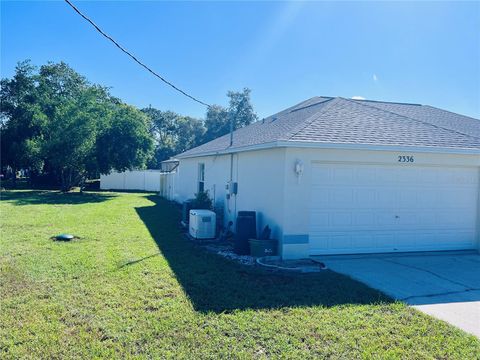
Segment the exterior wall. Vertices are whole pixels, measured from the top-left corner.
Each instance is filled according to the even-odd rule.
[[[235,224],[237,211],[252,210],[257,212],[257,232],[260,232],[267,223],[272,228],[272,237],[282,239],[284,184],[284,165],[285,149],[269,149],[256,151],[238,153],[231,155],[211,156],[181,159],[179,165],[175,200],[181,202],[191,198],[198,192],[198,164],[205,163],[205,187],[214,201],[216,207],[224,207],[224,225],[231,221]],[[227,198],[226,185],[230,180],[231,172],[233,181],[238,183],[238,193]]]
[[[175,194],[175,200],[181,202],[193,198],[198,191],[198,165],[201,163],[205,164],[205,185],[204,189],[209,191],[208,192],[216,204],[218,199],[222,199],[226,193],[225,186],[229,180],[230,176],[230,155],[222,155],[220,156],[211,156],[181,159],[179,167],[177,169],[177,184]]]
[[[285,170],[284,166],[285,162],[285,148],[273,149],[238,153],[238,170],[237,174],[238,190],[236,210],[253,210],[257,211],[257,233],[260,233],[267,224],[272,230],[272,238],[282,241],[283,235],[284,211],[285,187],[284,180]]]
[[[466,155],[423,153],[401,153],[394,151],[376,151],[303,148],[287,148],[285,160],[285,188],[284,219],[283,228],[284,232],[283,243],[283,257],[288,258],[294,258],[305,257],[309,255],[309,246],[308,242],[311,181],[312,162],[326,162],[363,163],[397,165],[399,155],[414,155],[415,165],[442,166],[465,166],[478,167],[480,173],[480,155]],[[302,176],[297,176],[294,171],[296,161],[304,162],[304,170]],[[477,225],[478,247],[480,251],[480,225]],[[480,224],[480,217],[478,223]]]
[[[181,159],[176,181],[175,200],[180,202],[193,197],[198,190],[198,163],[205,163],[205,188],[215,200],[215,204],[224,208],[224,226],[231,220],[235,224],[235,214],[240,210],[257,210],[257,231],[261,231],[267,223],[272,229],[272,237],[279,240],[281,257],[288,259],[309,257],[309,240],[312,163],[325,163],[332,162],[397,165],[399,155],[415,156],[415,165],[438,166],[460,166],[477,167],[480,174],[480,156],[413,152],[409,153],[401,153],[397,151],[324,149],[301,147],[303,148],[279,148],[241,152],[233,155],[232,180],[238,183],[238,194],[227,199],[226,185],[230,180],[231,154]],[[480,195],[479,204],[477,232],[478,246],[480,251]],[[295,164],[299,161],[303,164],[303,173],[298,177],[295,172]]]

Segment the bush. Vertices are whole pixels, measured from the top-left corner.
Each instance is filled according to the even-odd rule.
[[[195,198],[191,200],[191,208],[194,209],[203,209],[212,210],[213,208],[213,204],[212,200],[209,195],[208,190],[201,192],[195,194]]]

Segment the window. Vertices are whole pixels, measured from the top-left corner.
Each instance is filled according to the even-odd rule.
[[[205,164],[203,163],[199,163],[198,166],[198,193],[203,192],[204,192],[205,186]]]

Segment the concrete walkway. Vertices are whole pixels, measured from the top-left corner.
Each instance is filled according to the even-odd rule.
[[[324,256],[320,259],[332,270],[349,276],[383,292],[396,299],[401,300],[421,311],[458,327],[480,338],[480,255],[475,252],[436,252],[434,253],[412,253],[369,255]]]

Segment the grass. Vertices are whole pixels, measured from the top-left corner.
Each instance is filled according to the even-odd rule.
[[[318,274],[274,274],[232,263],[214,254],[204,252],[182,238],[178,225],[178,209],[174,206],[152,194],[114,193],[61,194],[54,192],[30,191],[2,192],[0,254],[0,359],[34,358],[56,359],[73,358],[303,358],[480,359],[480,341],[447,324],[413,310],[354,280],[329,271]],[[52,242],[49,237],[63,232],[72,233],[82,238],[71,242]]]

